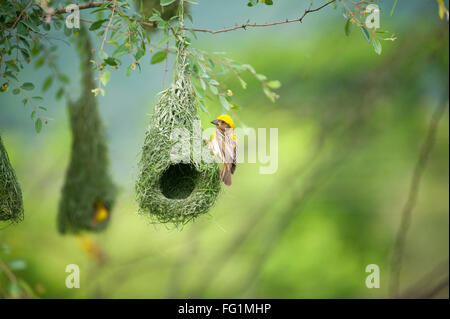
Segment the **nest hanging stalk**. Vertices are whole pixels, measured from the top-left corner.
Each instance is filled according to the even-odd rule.
[[[182,31],[177,40],[178,52],[175,79],[174,83],[167,89],[161,93],[145,137],[140,164],[140,171],[136,184],[137,199],[141,214],[149,215],[152,222],[161,223],[172,223],[176,226],[185,224],[200,215],[208,212],[215,202],[221,188],[221,183],[218,166],[215,162],[205,161],[194,154],[194,150],[190,148],[188,161],[177,163],[171,159],[171,150],[180,140],[170,136],[174,130],[179,129],[189,132],[190,146],[203,141],[193,133],[195,128],[194,122],[200,120],[197,111],[197,105],[191,84],[188,77],[187,70],[185,35]],[[183,1],[180,1],[180,11],[179,15],[180,29],[183,31]]]
[[[0,137],[0,221],[8,221],[17,222],[22,221],[24,217],[24,213],[22,195],[20,187],[13,169],[11,165],[5,148],[4,147],[1,136]]]
[[[116,190],[109,173],[109,166],[108,151],[104,133],[104,128],[99,113],[96,100],[91,90],[95,89],[91,64],[92,50],[87,31],[82,27],[79,32],[78,47],[81,59],[83,91],[78,101],[68,103],[68,109],[72,134],[72,143],[70,164],[66,173],[66,177],[59,206],[58,227],[61,234],[66,232],[77,233],[82,230],[95,231],[104,230],[109,222],[116,195]]]
[[[134,0],[135,5],[139,12],[143,17],[148,19],[154,14],[154,10],[161,12],[161,17],[167,21],[177,15],[179,6],[180,4],[180,0],[176,0],[168,5],[162,6],[161,7],[160,0]],[[188,4],[184,4],[184,8],[183,10],[186,15],[189,10]],[[148,32],[153,32],[158,29],[152,27],[147,27]]]

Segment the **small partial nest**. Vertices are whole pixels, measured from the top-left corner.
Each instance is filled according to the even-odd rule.
[[[81,27],[78,42],[83,58],[82,64],[83,74],[83,92],[77,103],[69,102],[68,106],[72,135],[72,143],[70,163],[66,175],[59,206],[58,227],[61,233],[71,232],[76,233],[83,230],[98,231],[105,229],[109,222],[116,195],[116,190],[109,173],[109,165],[108,150],[105,137],[103,124],[98,111],[96,100],[91,90],[95,87],[90,63],[91,55],[91,47],[85,30]]]
[[[11,165],[5,148],[4,147],[1,136],[0,137],[0,221],[7,221],[18,222],[23,220],[24,216],[24,212],[22,195],[20,187],[13,169]]]
[[[200,121],[196,111],[196,104],[191,86],[181,70],[178,74],[178,80],[169,88],[161,93],[160,98],[157,104],[149,127],[146,133],[140,164],[140,172],[136,184],[137,199],[140,209],[140,213],[150,216],[151,221],[157,223],[172,223],[176,226],[183,225],[202,214],[206,214],[214,204],[221,189],[221,183],[218,166],[215,162],[207,163],[201,160],[195,160],[191,149],[189,163],[176,163],[171,160],[170,152],[172,148],[179,140],[171,139],[171,132],[177,128],[185,128],[190,134],[190,142],[194,144],[193,124],[195,120]]]

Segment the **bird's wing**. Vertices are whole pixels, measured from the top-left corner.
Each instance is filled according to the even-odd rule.
[[[224,162],[227,163],[231,163],[231,164],[236,162],[236,143],[232,136],[233,135],[225,135],[224,142],[224,158],[225,158]]]

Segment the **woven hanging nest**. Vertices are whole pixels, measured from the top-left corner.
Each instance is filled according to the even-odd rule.
[[[91,91],[95,88],[91,66],[92,51],[88,35],[84,28],[80,28],[78,45],[81,58],[83,91],[78,101],[68,103],[68,109],[72,134],[72,143],[70,164],[66,173],[66,177],[59,206],[58,225],[60,233],[77,233],[84,230],[97,232],[103,230],[108,225],[116,196],[116,188],[112,181],[109,172],[108,148],[106,143],[103,124],[100,117],[95,97]]]
[[[23,220],[24,216],[24,210],[21,190],[15,174],[9,160],[8,155],[4,146],[0,135],[0,221],[7,221],[18,222]]]
[[[197,111],[197,105],[192,88],[186,73],[187,65],[183,45],[178,44],[179,55],[177,59],[176,80],[169,88],[161,92],[146,134],[140,162],[140,172],[137,179],[136,186],[137,200],[140,208],[139,212],[150,217],[151,222],[158,223],[171,223],[176,226],[183,225],[201,215],[207,213],[214,204],[221,189],[221,181],[218,166],[216,162],[205,161],[195,155],[192,147],[190,148],[188,161],[177,163],[171,159],[171,151],[174,145],[181,142],[181,138],[170,138],[175,129],[184,129],[189,135],[190,146],[203,142],[200,135],[196,138],[194,121],[200,121]]]

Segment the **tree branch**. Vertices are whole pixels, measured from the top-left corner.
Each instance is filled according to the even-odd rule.
[[[204,32],[214,34],[227,32],[234,31],[240,29],[245,29],[249,27],[265,27],[297,22],[301,23],[306,15],[310,13],[316,12],[335,2],[337,0],[332,0],[317,8],[311,9],[312,3],[310,6],[299,18],[293,19],[288,19],[281,21],[263,24],[250,23],[246,23],[232,27],[216,30],[205,29],[193,28],[184,28],[187,30],[198,32]]]
[[[445,97],[444,101],[437,107],[432,116],[428,129],[426,138],[420,152],[418,160],[416,164],[411,182],[407,200],[403,208],[402,213],[401,222],[398,230],[393,252],[391,264],[390,292],[391,296],[397,298],[399,295],[399,286],[403,255],[406,238],[411,222],[412,212],[416,204],[418,194],[420,187],[421,179],[424,171],[431,151],[434,145],[438,125],[447,107],[447,97]]]
[[[91,2],[77,5],[79,10],[94,8],[99,7],[109,2],[111,2],[113,1],[98,1],[96,2]],[[56,10],[52,13],[49,14],[51,15],[63,14],[67,13],[65,8],[60,9]],[[111,3],[112,6],[113,3]]]
[[[446,277],[448,286],[448,279],[449,259],[439,264],[421,278],[413,285],[407,289],[399,296],[403,299],[410,299],[425,298],[425,296],[431,297],[434,295],[433,292],[436,291],[436,288],[441,287],[443,277]],[[441,279],[441,281],[437,280]]]

